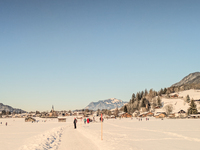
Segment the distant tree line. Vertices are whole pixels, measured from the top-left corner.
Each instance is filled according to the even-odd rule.
[[[195,89],[200,89],[200,83],[195,83],[197,84],[191,83],[193,84],[187,84],[180,86],[174,86],[167,88],[162,88],[158,91],[151,89],[148,92],[146,88],[144,91],[142,91],[135,93],[137,94],[133,93],[131,98],[129,102],[124,106],[120,109],[127,113],[132,114],[134,111],[139,110],[143,107],[144,109],[144,106],[147,110],[151,107],[153,109],[155,109],[155,107],[162,107],[161,95],[165,95],[166,97],[170,97],[170,94],[173,93],[186,90]],[[188,112],[188,114],[192,114],[197,113],[196,105],[192,99],[191,101],[189,95],[186,96],[186,101],[187,103],[191,103]],[[165,109],[168,114],[172,112],[173,108],[173,106],[169,105],[170,106],[166,106]]]
[[[166,89],[170,92],[168,93],[172,93],[186,90],[195,89],[200,89],[200,83],[192,83],[190,84],[186,84],[179,86],[173,86]]]
[[[162,106],[161,102],[161,98],[159,97],[163,94],[166,94],[167,90],[166,88],[164,89],[159,90],[161,91],[156,91],[152,89],[151,88],[148,92],[146,88],[144,91],[139,92],[135,93],[137,94],[133,93],[131,98],[129,102],[124,106],[120,109],[127,113],[132,114],[134,111],[139,110],[143,107],[144,108],[147,110],[149,110],[150,106],[153,108],[157,107],[161,107]]]
[[[11,112],[9,111],[2,110],[1,116],[2,115],[11,115]]]

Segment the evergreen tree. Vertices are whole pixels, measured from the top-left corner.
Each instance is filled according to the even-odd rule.
[[[144,95],[147,96],[148,94],[148,92],[146,88],[145,91]]]
[[[176,92],[175,91],[175,87],[173,85],[171,92],[172,93]]]
[[[132,99],[135,99],[135,94],[133,92],[132,96]]]
[[[139,102],[140,98],[140,94],[138,92],[136,95],[136,98]]]
[[[100,114],[100,109],[98,109],[97,112],[97,116],[101,115]]]
[[[161,107],[162,106],[160,97],[158,95],[157,102],[157,106]]]
[[[163,93],[164,94],[166,94],[167,90],[168,89],[164,88]]]
[[[128,111],[127,110],[127,106],[125,104],[124,108],[124,112],[127,113]]]
[[[190,108],[188,110],[188,115],[191,114],[197,114],[198,112],[196,107],[196,103],[195,105],[194,100],[192,100],[190,104]]]
[[[159,92],[159,96],[162,96],[163,92],[163,89],[161,87],[161,90]]]
[[[130,109],[129,114],[131,114],[137,109],[134,107],[134,103],[130,105]]]
[[[132,94],[131,103],[134,103],[134,101],[136,97],[134,93]]]
[[[190,102],[190,98],[188,94],[186,97],[186,102],[189,103]]]
[[[40,112],[38,111],[36,111],[36,114],[40,114]]]
[[[139,109],[139,101],[140,100],[136,99],[136,107],[138,111]]]
[[[132,103],[132,99],[131,98],[128,104],[131,104]]]
[[[6,111],[4,109],[2,112],[2,115],[6,115]]]
[[[149,92],[148,97],[149,101],[152,101],[152,98],[155,97],[155,93],[153,89],[150,89]]]
[[[140,101],[141,99],[141,92],[138,93],[139,99]]]
[[[144,92],[142,91],[140,96],[141,98],[142,99],[144,95]]]
[[[140,104],[140,108],[143,107],[144,107],[144,98],[142,98]]]

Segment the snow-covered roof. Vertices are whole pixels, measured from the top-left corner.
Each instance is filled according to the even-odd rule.
[[[188,116],[199,116],[200,118],[200,114],[192,114],[190,115]]]
[[[67,118],[67,116],[58,116],[58,119],[65,118]]]

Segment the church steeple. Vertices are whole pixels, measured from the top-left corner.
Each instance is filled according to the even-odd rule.
[[[54,112],[54,106],[52,104],[52,112]]]

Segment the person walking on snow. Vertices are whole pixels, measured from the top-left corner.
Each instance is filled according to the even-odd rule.
[[[84,118],[84,124],[86,124],[86,118]]]
[[[74,124],[74,129],[76,129],[76,125],[77,121],[75,117],[73,122]]]

